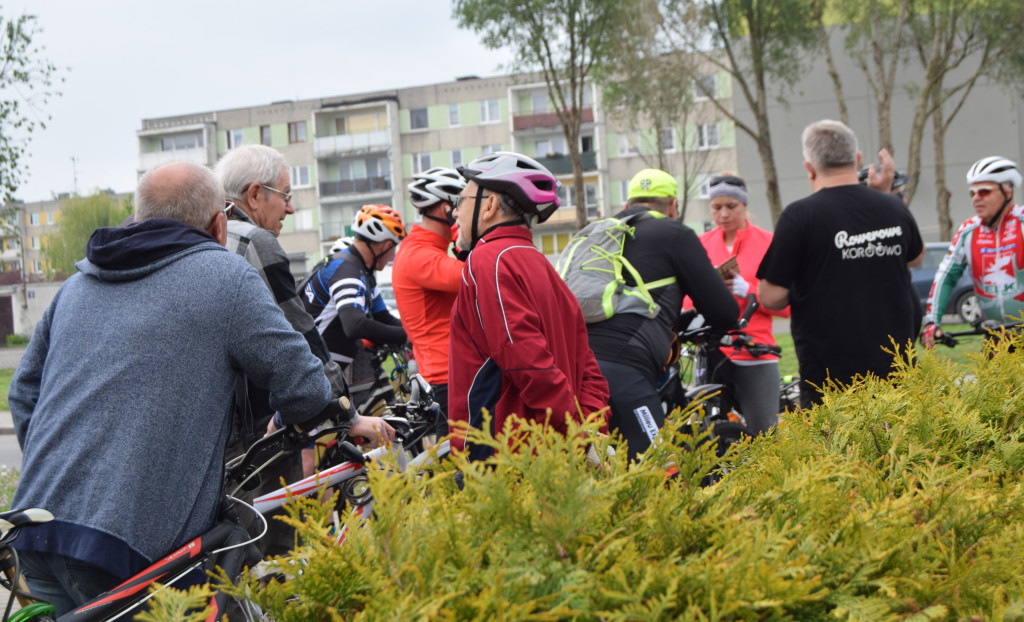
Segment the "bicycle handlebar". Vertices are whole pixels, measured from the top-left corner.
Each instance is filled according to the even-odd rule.
[[[994,320],[977,320],[971,324],[972,328],[970,330],[951,332],[943,331],[941,335],[936,337],[936,342],[951,348],[956,347],[959,342],[957,337],[981,335],[991,335],[1005,329],[1017,329],[1024,326],[1024,322],[1017,321],[1005,323],[1001,323]]]

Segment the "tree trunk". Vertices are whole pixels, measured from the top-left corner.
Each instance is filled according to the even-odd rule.
[[[579,143],[580,111],[573,111],[571,115],[574,119],[572,128],[567,128],[566,135],[573,170],[576,205],[576,222],[578,230],[584,228],[588,223],[588,218],[581,157]],[[570,131],[574,135],[569,138]]]
[[[820,42],[825,54],[827,65],[829,75],[832,81],[834,90],[840,113],[840,120],[844,125],[849,125],[849,115],[844,93],[841,79],[836,68],[831,50],[829,34],[823,23],[819,21],[816,28]]]
[[[939,227],[940,240],[950,240],[952,236],[952,221],[950,213],[950,202],[951,194],[946,185],[944,145],[945,135],[945,125],[942,108],[939,101],[941,94],[941,82],[931,95],[935,109],[933,113],[933,139],[935,155],[934,172],[935,176],[936,208]]]

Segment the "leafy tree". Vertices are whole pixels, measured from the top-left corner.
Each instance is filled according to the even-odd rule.
[[[61,94],[54,90],[54,83],[60,80],[58,67],[43,57],[45,47],[33,42],[41,31],[34,15],[25,14],[6,20],[0,14],[0,204],[11,205],[17,190],[27,174],[27,170],[22,161],[31,134],[38,129],[43,129],[50,117],[42,111],[49,98]]]
[[[697,178],[700,172],[707,172],[711,151],[688,148],[687,127],[698,119],[701,111],[696,103],[694,81],[707,73],[708,65],[692,54],[685,54],[666,46],[662,38],[650,36],[658,29],[651,26],[650,17],[658,16],[657,0],[643,0],[633,5],[633,10],[621,13],[617,31],[621,34],[612,42],[610,60],[598,68],[597,77],[602,86],[603,102],[609,115],[642,137],[638,155],[648,166],[675,173],[680,163],[684,183],[680,186],[678,219],[684,221],[689,200],[696,197],[698,190]],[[673,138],[677,135],[682,143],[677,155],[668,154],[670,148],[662,138],[662,131],[672,132]]]
[[[774,161],[768,112],[769,99],[776,94],[769,92],[769,82],[780,96],[800,78],[807,63],[806,52],[817,46],[818,36],[814,27],[814,6],[805,0],[661,0],[661,19],[652,21],[662,23],[661,34],[680,52],[693,54],[731,76],[736,91],[743,98],[753,114],[754,122],[750,124],[737,115],[732,105],[697,84],[719,111],[756,143],[762,163],[766,185],[766,196],[774,224],[782,210],[777,170]]]
[[[547,87],[548,94],[555,107],[567,144],[573,167],[578,227],[583,228],[588,222],[580,150],[580,132],[583,110],[583,95],[593,70],[604,56],[615,35],[613,28],[615,17],[625,4],[617,0],[453,0],[453,13],[460,27],[469,29],[481,35],[483,44],[492,49],[507,47],[513,51],[513,69],[539,71]]]
[[[42,253],[50,273],[59,278],[72,274],[75,270],[74,264],[85,256],[86,243],[96,229],[102,227],[116,226],[133,211],[133,204],[130,198],[119,204],[114,197],[102,192],[97,192],[91,196],[70,198],[62,202],[58,232],[43,239]]]

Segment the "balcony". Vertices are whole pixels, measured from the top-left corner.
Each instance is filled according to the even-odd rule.
[[[388,130],[353,134],[347,134],[331,136],[316,136],[314,144],[314,154],[317,158],[383,151],[389,150],[390,144],[390,139]]]
[[[551,157],[536,157],[537,161],[543,165],[555,175],[565,175],[573,173],[572,162],[569,155],[559,155]],[[589,172],[597,170],[596,159],[596,153],[592,152],[581,153],[581,164],[583,172]]]
[[[517,115],[513,117],[513,131],[524,131],[539,128],[561,127],[557,112],[550,113],[545,113],[525,115]],[[584,108],[582,111],[582,123],[591,123],[594,121],[593,108]]]
[[[197,147],[190,149],[182,149],[144,153],[140,153],[139,158],[139,170],[145,172],[156,168],[159,166],[173,162],[182,161],[187,161],[197,163],[205,166],[209,166],[213,163],[208,160],[208,150],[204,147]]]
[[[350,227],[352,223],[350,219],[349,221],[326,221],[321,223],[321,241],[327,241],[334,240],[343,237],[352,236]]]
[[[348,195],[387,191],[391,191],[391,180],[389,176],[367,177],[366,178],[332,181],[323,181],[319,183],[320,197],[325,198],[338,197]]]

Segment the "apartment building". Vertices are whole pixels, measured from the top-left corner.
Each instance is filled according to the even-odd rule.
[[[300,274],[313,265],[338,237],[346,236],[357,209],[370,202],[397,206],[410,223],[418,218],[405,189],[414,174],[435,166],[457,167],[491,151],[514,150],[536,158],[557,175],[562,184],[563,205],[548,222],[536,227],[535,242],[550,257],[560,252],[575,231],[575,199],[571,161],[554,105],[543,82],[535,76],[499,76],[482,78],[471,76],[444,83],[359,94],[344,95],[143,120],[139,132],[139,175],[169,161],[188,160],[211,166],[227,151],[242,144],[265,144],[281,151],[290,163],[296,215],[286,220],[279,241],[293,259],[293,271]],[[691,192],[687,220],[700,229],[707,218],[706,178],[711,172],[735,168],[735,131],[708,103],[697,102],[692,123],[666,128],[628,128],[609,120],[601,108],[599,90],[590,86],[585,94],[580,142],[587,210],[590,219],[614,214],[625,200],[625,186],[633,173],[660,160]],[[730,89],[727,73],[710,76],[723,93]]]

